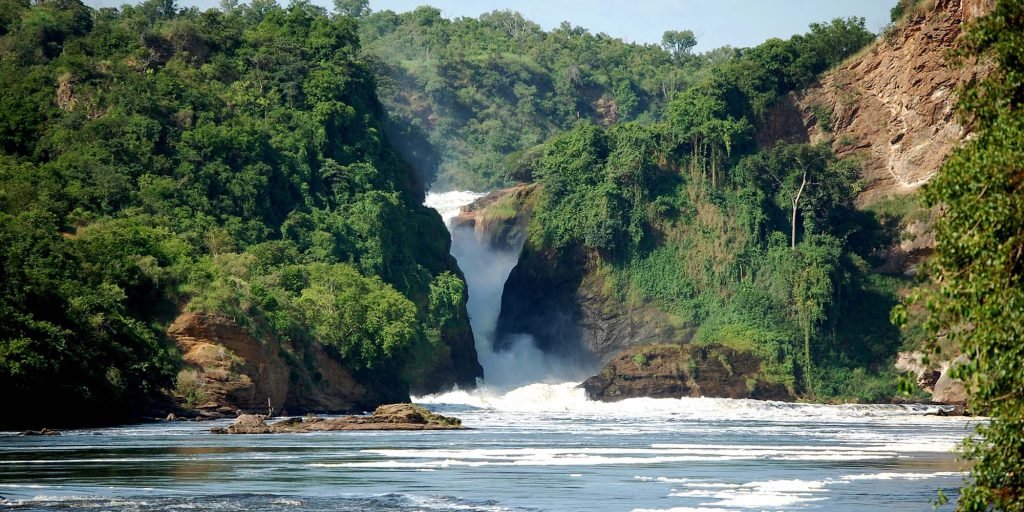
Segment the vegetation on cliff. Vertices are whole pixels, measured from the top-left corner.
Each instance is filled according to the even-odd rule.
[[[921,298],[929,311],[929,333],[958,345],[969,360],[957,372],[971,390],[969,406],[990,416],[992,421],[978,425],[979,438],[968,438],[963,452],[973,463],[967,485],[961,490],[957,509],[967,511],[1024,511],[1024,343],[1024,213],[1024,42],[1024,2],[1016,0],[997,1],[994,11],[968,28],[960,57],[991,59],[996,69],[982,80],[968,84],[961,97],[960,112],[973,127],[976,135],[950,157],[937,177],[924,190],[924,200],[930,205],[941,205],[943,213],[937,225],[937,252],[929,267],[936,286],[923,289]],[[905,320],[906,309],[896,309],[895,319]]]
[[[147,403],[173,383],[179,359],[165,340],[164,328],[182,307],[224,314],[256,331],[300,343],[322,343],[359,375],[400,390],[441,364],[451,366],[451,339],[473,351],[465,307],[465,287],[448,252],[446,232],[436,213],[421,206],[423,187],[386,138],[373,69],[360,54],[356,22],[301,1],[284,8],[269,0],[220,10],[177,9],[172,0],[152,0],[119,9],[89,9],[76,0],[5,0],[0,3],[0,321],[0,385],[8,396],[0,423],[13,421],[11,414],[35,413],[33,421],[114,419]]]
[[[671,314],[699,344],[721,344],[755,352],[765,362],[761,369],[770,381],[784,384],[793,394],[821,399],[842,398],[877,400],[895,395],[895,376],[885,367],[900,345],[900,335],[887,320],[887,311],[896,301],[894,278],[870,273],[877,250],[892,242],[873,215],[855,210],[852,202],[858,188],[856,162],[838,160],[827,145],[779,145],[761,150],[755,142],[755,132],[776,100],[854,53],[873,39],[859,20],[838,20],[788,40],[772,40],[717,65],[666,105],[663,122],[619,124],[608,128],[585,122],[548,142],[531,163],[532,176],[542,185],[530,229],[526,255],[588,266],[589,272],[606,276],[603,293],[615,295],[621,303],[642,303]]]

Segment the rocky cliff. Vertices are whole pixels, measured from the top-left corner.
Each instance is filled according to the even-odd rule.
[[[374,386],[363,386],[347,368],[316,342],[304,347],[282,342],[271,337],[258,337],[229,319],[216,315],[187,312],[180,315],[166,331],[182,352],[185,366],[179,374],[175,397],[186,412],[209,417],[235,415],[238,411],[266,413],[270,408],[276,413],[302,414],[309,412],[359,412],[385,402],[400,401],[409,398],[400,391]]]
[[[451,223],[454,228],[472,228],[478,239],[496,249],[520,251],[519,260],[505,283],[494,348],[500,350],[509,348],[519,334],[530,333],[541,350],[587,366],[595,366],[606,361],[621,350],[637,343],[685,339],[688,333],[678,332],[664,314],[654,309],[627,303],[611,292],[604,275],[597,266],[597,259],[583,253],[569,254],[547,250],[528,241],[528,227],[538,191],[536,185],[524,185],[494,192],[466,207]]]
[[[792,94],[776,106],[759,132],[760,145],[771,145],[780,140],[796,142],[825,142],[830,144],[841,158],[858,158],[865,186],[857,201],[858,205],[865,206],[885,196],[912,193],[936,174],[948,154],[969,133],[969,127],[962,126],[955,113],[957,87],[985,72],[985,67],[976,63],[956,64],[950,61],[949,54],[956,46],[963,24],[991,9],[992,0],[937,0],[919,3],[902,21],[881,35],[878,42],[844,64],[824,75],[815,86]]]
[[[452,229],[465,228],[472,229],[479,240],[494,249],[508,251],[519,251],[525,243],[528,224],[532,216],[536,185],[530,184],[495,191],[464,207],[451,222]]]
[[[646,343],[687,341],[692,334],[656,308],[623,300],[618,296],[596,257],[582,252],[562,253],[528,244],[523,248],[519,263],[513,270],[506,283],[498,325],[499,349],[519,332],[533,335],[540,349],[581,363],[593,365],[604,363],[625,348]]]

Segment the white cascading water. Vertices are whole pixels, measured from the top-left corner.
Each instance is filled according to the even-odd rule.
[[[532,338],[527,335],[518,336],[507,350],[497,352],[493,349],[504,284],[519,258],[518,251],[498,250],[481,241],[471,228],[453,228],[451,222],[463,207],[487,194],[463,191],[428,194],[425,205],[439,211],[452,236],[452,252],[465,276],[469,297],[467,306],[479,361],[484,370],[484,379],[478,391],[474,392],[477,396],[492,396],[521,386],[538,383],[545,385],[571,382],[578,383],[586,374],[545,354],[537,348]]]

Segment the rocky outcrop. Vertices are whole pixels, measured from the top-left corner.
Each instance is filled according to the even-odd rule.
[[[965,405],[968,400],[968,391],[963,382],[953,377],[953,372],[958,365],[968,362],[966,356],[960,355],[952,361],[930,362],[926,365],[924,353],[916,352],[900,352],[894,366],[896,370],[902,373],[909,373],[915,376],[918,387],[932,395],[932,402],[940,404],[959,405]]]
[[[948,154],[969,132],[955,116],[956,90],[963,83],[985,72],[985,67],[972,62],[960,67],[949,62],[947,55],[956,45],[964,23],[990,9],[992,0],[938,0],[918,6],[902,25],[890,29],[869,49],[822,77],[817,85],[792,95],[777,105],[760,131],[759,138],[762,145],[770,145],[780,140],[830,143],[840,157],[857,157],[861,164],[865,187],[856,202],[863,206],[886,196],[913,192],[937,173]]]
[[[950,363],[946,363],[943,368],[939,377],[935,383],[933,393],[933,401],[941,403],[952,404],[965,404],[969,398],[967,389],[963,382],[953,377],[952,372],[957,366],[967,362],[966,356],[960,356]]]
[[[690,344],[682,345],[641,345],[624,351],[606,364],[599,373],[581,384],[589,399],[613,402],[636,397],[667,398],[696,397],[747,398],[774,400],[792,400],[796,397],[782,384],[769,382],[762,373],[760,359],[750,352],[740,351],[719,345],[698,346]]]
[[[24,436],[59,436],[63,434],[59,431],[47,428],[43,428],[39,430],[29,430],[21,432],[19,435]]]
[[[919,388],[930,393],[933,392],[935,385],[941,374],[941,370],[930,364],[925,364],[925,354],[918,352],[899,352],[894,368],[901,373],[909,373],[913,375]]]
[[[448,417],[433,413],[422,407],[411,404],[404,403],[379,406],[371,416],[350,416],[338,418],[288,418],[268,425],[264,416],[251,414],[240,415],[233,424],[225,428],[215,428],[210,431],[217,434],[254,434],[299,433],[335,431],[395,430],[452,430],[464,428],[458,418]]]
[[[452,230],[463,228],[472,229],[479,240],[487,244],[495,250],[518,251],[523,247],[526,237],[526,229],[532,216],[535,197],[536,185],[530,184],[494,191],[463,208],[451,222]]]
[[[349,412],[384,401],[377,391],[368,389],[355,380],[351,372],[315,342],[305,346],[282,343],[270,336],[257,337],[231,320],[217,315],[187,312],[180,315],[167,330],[168,336],[175,341],[183,356],[185,367],[179,375],[176,391],[179,401],[186,408],[206,417],[233,416],[239,411],[340,412]]]
[[[603,274],[586,254],[562,254],[534,247],[527,242],[527,229],[537,196],[537,185],[524,185],[494,192],[465,207],[451,223],[453,234],[462,229],[472,229],[477,239],[498,251],[512,251],[520,254],[518,263],[505,283],[495,345],[498,350],[509,349],[523,332],[532,335],[538,347],[545,352],[581,367],[594,367],[629,346],[663,340],[682,340],[688,338],[688,332],[676,332],[664,314],[654,309],[626,303],[610,292]]]
[[[534,184],[495,192],[466,207],[452,222],[452,228],[473,227],[477,237],[495,248],[513,250],[521,253],[504,286],[494,348],[501,350],[510,348],[522,334],[529,334],[542,351],[582,368],[598,366],[622,350],[640,344],[664,341],[681,342],[691,338],[691,331],[677,326],[666,314],[652,307],[621,300],[607,281],[607,272],[602,271],[596,255],[549,250],[527,242],[527,226],[532,214],[538,190]]]

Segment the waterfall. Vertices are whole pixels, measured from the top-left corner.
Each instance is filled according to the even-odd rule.
[[[507,350],[495,351],[494,344],[504,285],[519,258],[519,250],[497,250],[479,238],[470,227],[452,227],[452,221],[463,207],[484,196],[486,194],[463,191],[429,193],[424,204],[439,211],[452,236],[451,252],[465,276],[468,288],[468,302],[467,306],[479,361],[484,371],[484,379],[480,386],[495,390],[506,390],[533,383],[549,383],[579,382],[586,374],[556,358],[548,356],[538,349],[530,335],[515,335]]]

